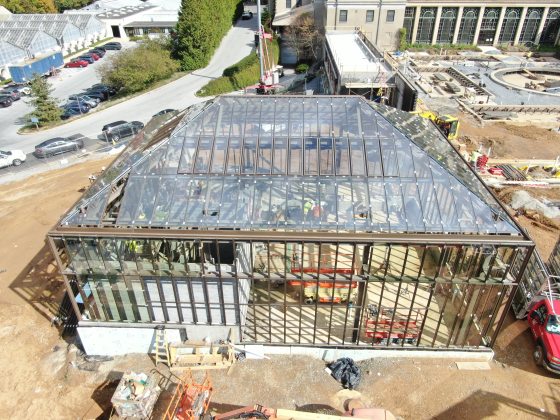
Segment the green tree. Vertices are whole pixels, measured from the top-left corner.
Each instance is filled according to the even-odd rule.
[[[32,79],[30,85],[31,91],[29,104],[30,103],[34,109],[29,115],[29,117],[33,117],[39,120],[38,125],[43,126],[49,123],[59,121],[62,113],[62,111],[59,107],[56,100],[51,96],[52,89],[48,81],[44,78],[38,75]]]
[[[298,16],[290,26],[286,28],[284,38],[289,46],[295,50],[298,60],[317,60],[320,56],[324,36],[315,23],[313,16],[308,13]]]
[[[54,0],[55,5],[57,9],[59,12],[63,12],[65,10],[78,9],[88,5],[89,4],[93,3],[94,0]]]
[[[182,0],[175,33],[173,54],[181,63],[182,70],[193,70],[206,66],[225,35],[231,27],[232,23],[239,15],[243,2],[239,0],[222,0],[218,1],[212,0]]]
[[[0,4],[13,13],[56,13],[56,8],[53,0],[0,0]]]
[[[114,87],[118,90],[125,94],[141,91],[158,81],[169,77],[178,70],[179,66],[178,62],[172,59],[170,55],[170,50],[165,40],[147,40],[136,48],[124,51],[107,59],[98,70],[103,82]]]

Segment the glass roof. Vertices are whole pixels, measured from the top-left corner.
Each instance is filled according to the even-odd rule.
[[[383,106],[376,106],[357,96],[224,96],[189,109],[170,137],[158,141],[139,135],[78,205],[63,221],[63,225],[115,225],[120,226],[264,230],[322,230],[348,232],[392,232],[495,234],[520,234],[515,225],[486,188],[438,131],[419,117]],[[120,206],[109,205],[115,198],[109,186],[118,182],[126,182]],[[114,217],[109,217],[107,208],[118,208]]]

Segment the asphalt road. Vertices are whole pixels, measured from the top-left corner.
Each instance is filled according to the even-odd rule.
[[[254,43],[254,32],[257,28],[256,15],[253,19],[245,21],[241,20],[229,31],[207,67],[196,71],[164,86],[103,110],[97,111],[58,127],[37,133],[22,135],[17,134],[18,126],[14,121],[10,124],[4,124],[0,119],[0,149],[20,149],[28,154],[29,164],[34,159],[29,155],[34,149],[35,145],[47,139],[60,136],[66,136],[78,133],[95,140],[101,131],[101,127],[107,123],[117,120],[137,120],[147,123],[153,114],[162,109],[168,108],[183,109],[191,105],[206,99],[195,97],[195,93],[211,79],[219,77],[225,68],[237,62],[250,53]],[[85,69],[70,69],[80,71],[91,72],[91,77],[95,77],[95,64]],[[72,83],[67,83],[69,92],[58,91],[57,96],[65,95],[74,92]],[[19,101],[11,107],[0,111],[5,111],[26,105]],[[79,83],[84,83],[81,77]],[[24,163],[20,168],[26,167]],[[67,78],[72,78],[71,73]],[[0,174],[5,170],[1,169]]]

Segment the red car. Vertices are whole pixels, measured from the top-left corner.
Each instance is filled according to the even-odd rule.
[[[87,61],[78,59],[72,59],[70,62],[66,63],[64,67],[68,68],[77,67],[84,68],[82,67],[87,67],[89,63]]]
[[[542,366],[553,373],[560,374],[560,314],[560,300],[551,299],[544,297],[534,304],[528,312],[528,323],[536,343],[533,357],[537,365]]]
[[[98,61],[101,57],[101,56],[95,53],[89,52],[88,53],[81,55],[87,57],[89,57],[88,56],[92,58],[96,61]]]

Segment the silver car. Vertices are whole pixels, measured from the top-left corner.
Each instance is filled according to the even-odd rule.
[[[77,151],[84,147],[84,136],[80,134],[76,134],[69,137],[59,137],[47,140],[41,143],[35,147],[34,155],[39,158],[47,158],[54,155],[64,153],[71,151]]]

